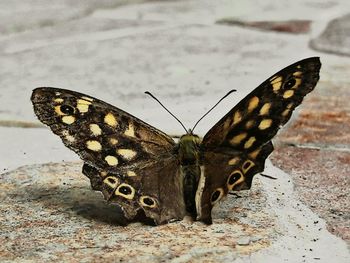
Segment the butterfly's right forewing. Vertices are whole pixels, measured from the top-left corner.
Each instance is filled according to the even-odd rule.
[[[249,189],[254,175],[263,171],[266,159],[273,150],[273,146],[271,140],[282,126],[289,120],[293,111],[302,101],[305,95],[313,90],[319,78],[320,62],[318,57],[305,59],[291,65],[280,71],[261,84],[234,107],[204,136],[201,147],[202,152],[203,180],[205,184],[196,205],[202,210],[199,214],[199,219],[211,223],[211,207],[231,190],[238,190]],[[216,171],[220,166],[220,172]]]
[[[210,130],[203,139],[203,146],[206,148],[215,148],[224,146],[245,152],[253,151],[255,149],[270,141],[277,132],[290,118],[293,111],[302,101],[305,95],[313,90],[319,78],[320,63],[319,58],[315,57],[302,60],[285,68],[274,75],[260,85],[242,100],[231,110],[215,125]]]

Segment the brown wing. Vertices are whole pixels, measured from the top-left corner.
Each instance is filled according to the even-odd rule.
[[[226,151],[216,152],[208,151],[204,153],[203,160],[203,164],[201,168],[201,175],[202,185],[198,188],[196,201],[197,213],[197,219],[206,223],[211,224],[211,211],[213,206],[231,191],[236,191],[250,189],[254,175],[264,170],[265,161],[269,154],[274,150],[271,142],[270,142],[259,148],[254,154],[247,154],[227,148]]]
[[[216,124],[209,131],[203,139],[202,144],[204,148],[215,148],[223,146],[246,152],[251,151],[261,146],[272,139],[279,129],[282,126],[289,120],[293,111],[302,101],[305,95],[313,90],[319,78],[320,62],[318,57],[313,57],[302,60],[291,65],[280,71],[271,77],[254,90],[241,101],[231,110]]]
[[[204,220],[211,221],[211,207],[231,190],[238,190],[249,189],[254,175],[259,172],[263,171],[266,158],[273,150],[273,145],[270,141],[277,132],[290,118],[293,111],[302,101],[305,95],[313,90],[319,78],[320,63],[319,58],[315,57],[302,60],[287,67],[271,77],[254,90],[241,101],[212,128],[204,137],[201,146],[203,157],[202,180],[205,184],[198,193],[198,199],[196,200],[197,210],[201,210],[200,217]],[[219,166],[221,173],[216,173]]]
[[[153,219],[156,224],[162,224],[174,220],[182,220],[186,212],[186,208],[184,202],[182,186],[182,180],[177,159],[170,157],[170,158],[149,162],[146,166],[142,167],[138,166],[123,173],[113,173],[105,171],[100,171],[88,164],[84,164],[83,169],[83,173],[90,178],[92,188],[102,192],[106,200],[121,207],[124,212],[125,217],[130,220],[134,218],[141,208],[147,217]],[[126,172],[129,176],[123,176]]]
[[[54,133],[60,136],[63,142],[66,146],[74,151],[87,163],[97,168],[109,171],[117,171],[121,168],[131,166],[139,165],[152,159],[156,159],[172,155],[175,143],[169,136],[129,114],[115,107],[97,99],[77,92],[62,89],[52,88],[38,88],[33,91],[31,99],[33,103],[35,113],[41,122],[49,126]]]

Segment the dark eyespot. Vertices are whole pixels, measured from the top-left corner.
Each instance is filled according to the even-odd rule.
[[[154,205],[154,201],[150,198],[147,197],[143,199],[144,204],[149,205],[147,206],[151,206]]]
[[[61,105],[60,108],[61,112],[68,115],[72,115],[74,112],[74,108],[72,106],[66,105]]]
[[[232,185],[236,182],[241,178],[241,174],[238,172],[233,173],[230,177],[228,182],[230,184],[228,185]]]
[[[249,168],[247,167],[250,167],[251,163],[251,162],[248,161],[244,163],[243,167],[243,171]]]
[[[129,187],[125,186],[122,186],[119,188],[119,192],[125,195],[128,195],[132,193],[132,191]]]
[[[285,85],[285,88],[288,89],[292,88],[296,83],[296,82],[295,78],[292,78],[288,80]]]
[[[211,201],[212,203],[216,201],[220,196],[221,192],[218,190],[217,190],[212,194]]]
[[[113,178],[109,177],[107,179],[111,184],[115,184],[116,182],[117,181]]]

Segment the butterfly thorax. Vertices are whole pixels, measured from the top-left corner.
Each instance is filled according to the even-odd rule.
[[[190,133],[185,135],[180,138],[178,146],[178,154],[179,160],[181,167],[181,171],[183,178],[183,191],[186,208],[187,212],[191,214],[194,218],[196,215],[196,209],[195,198],[199,180],[200,176],[199,156],[199,152],[200,138],[196,135]]]
[[[190,134],[186,134],[182,136],[181,135],[178,146],[178,152],[179,160],[181,165],[193,165],[197,164],[198,166],[199,156],[199,150],[200,138],[196,135]]]

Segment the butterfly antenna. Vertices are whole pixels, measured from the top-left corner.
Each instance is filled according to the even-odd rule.
[[[198,120],[194,126],[191,131],[193,132],[195,128],[201,120],[211,112],[220,102],[232,93],[236,91],[237,90],[233,89],[231,90],[224,96],[211,108]]]
[[[160,104],[165,110],[179,122],[186,132],[187,134],[188,132],[186,128],[180,120],[171,112],[158,100],[155,96],[148,91],[147,91],[144,93],[150,96]]]

